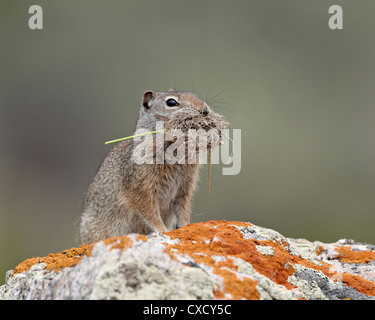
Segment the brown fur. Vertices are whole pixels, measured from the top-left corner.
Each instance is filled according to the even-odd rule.
[[[192,197],[198,179],[199,169],[199,164],[155,164],[136,164],[132,159],[133,152],[138,142],[134,140],[128,140],[120,143],[111,150],[103,162],[89,187],[84,203],[84,210],[79,221],[79,239],[81,243],[92,243],[109,237],[123,234],[134,233],[148,234],[155,231],[160,232],[165,232],[176,227],[182,227],[189,223]],[[219,115],[214,112],[191,92],[176,92],[172,90],[166,92],[146,91],[143,97],[139,118],[137,124],[137,129],[144,128],[150,131],[155,130],[156,122],[163,118],[168,129],[180,129],[186,132],[188,128],[203,128],[207,131],[214,126],[220,130],[228,126],[227,122]],[[169,96],[178,100],[179,106],[170,108],[166,106],[166,100]],[[166,143],[164,147],[167,148],[170,144]],[[155,151],[157,147],[153,141]],[[207,114],[202,114],[203,109]],[[204,127],[205,122],[209,127]]]

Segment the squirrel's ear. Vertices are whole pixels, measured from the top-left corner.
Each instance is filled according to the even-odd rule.
[[[150,108],[152,104],[152,100],[156,97],[156,93],[155,92],[151,90],[148,90],[144,92],[142,103],[143,106],[148,109]]]

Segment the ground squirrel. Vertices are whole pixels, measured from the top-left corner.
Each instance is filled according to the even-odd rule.
[[[84,243],[90,243],[99,241],[109,237],[132,233],[148,234],[155,231],[163,232],[189,224],[191,200],[197,182],[199,171],[199,161],[186,161],[188,154],[174,163],[168,160],[181,151],[181,146],[185,146],[182,150],[188,151],[188,143],[183,143],[168,156],[166,152],[171,145],[176,142],[176,130],[191,135],[194,129],[198,131],[199,138],[211,129],[216,129],[218,134],[207,137],[208,148],[212,148],[223,142],[222,130],[228,127],[228,122],[220,115],[212,110],[206,103],[199,100],[194,93],[170,90],[165,92],[156,92],[149,90],[144,93],[136,129],[142,129],[149,132],[157,129],[157,125],[162,121],[167,131],[160,133],[164,139],[163,143],[157,142],[154,134],[146,137],[152,137],[151,156],[152,164],[146,163],[140,164],[133,160],[139,146],[147,140],[142,138],[123,141],[113,147],[99,168],[90,185],[84,201],[84,209],[79,222],[79,242]],[[156,161],[156,153],[162,149],[162,163]],[[199,150],[198,146],[190,149],[190,151]],[[165,138],[169,134],[172,139]]]

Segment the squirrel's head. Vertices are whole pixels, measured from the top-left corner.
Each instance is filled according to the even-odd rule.
[[[146,91],[143,96],[139,119],[138,120],[137,128],[145,128],[150,131],[155,130],[156,122],[160,121],[164,121],[164,128],[170,129],[171,134],[177,130],[181,130],[184,134],[193,132],[188,129],[202,130],[200,134],[210,133],[209,143],[212,147],[219,144],[223,139],[221,134],[222,130],[227,128],[230,124],[221,115],[215,112],[204,102],[199,99],[194,93],[170,90],[166,92],[157,92],[150,90]],[[216,131],[216,135],[211,133]]]
[[[151,90],[145,91],[143,96],[140,117],[146,116],[148,118],[153,117],[157,121],[165,121],[166,126],[170,129],[180,129],[185,132],[189,129],[201,129],[208,130],[214,128],[216,128],[220,130],[228,127],[229,123],[220,115],[212,110],[206,103],[202,101],[192,92],[185,92],[169,89],[169,91],[163,92],[156,92]]]
[[[207,116],[212,111],[210,107],[204,102],[197,98],[197,97],[194,93],[188,92],[174,91],[173,89],[169,89],[169,91],[165,92],[157,92],[150,90],[146,91],[143,96],[142,103],[142,108],[143,113],[150,113],[161,116],[161,117],[170,118],[173,113],[184,108],[189,108],[193,112],[199,112],[203,116]]]

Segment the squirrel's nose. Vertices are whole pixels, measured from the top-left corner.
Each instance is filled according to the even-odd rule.
[[[206,116],[208,115],[210,111],[208,106],[206,105],[202,108],[204,109],[201,109],[200,113],[205,116]]]

